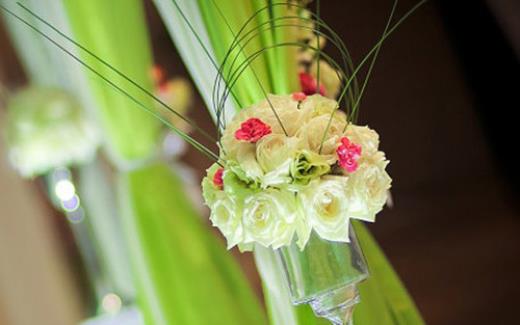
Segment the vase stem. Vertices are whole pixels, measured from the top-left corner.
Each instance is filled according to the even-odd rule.
[[[317,297],[309,302],[315,314],[319,317],[325,318],[335,325],[352,325],[352,316],[355,305],[360,301],[358,290],[356,285],[350,285],[324,294]]]
[[[354,307],[360,300],[357,285],[368,277],[368,269],[361,249],[357,241],[354,230],[352,228],[349,234],[349,242],[334,242],[323,239],[313,232],[303,251],[295,244],[279,249],[278,254],[289,290],[290,290],[292,303],[296,305],[308,302],[318,317],[326,318],[335,325],[352,325],[351,321]]]

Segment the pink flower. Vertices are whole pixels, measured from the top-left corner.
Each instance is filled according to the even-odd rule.
[[[294,100],[299,102],[305,100],[307,96],[305,93],[301,92],[296,92],[292,94],[293,101]]]
[[[213,177],[213,184],[218,188],[222,190],[223,188],[223,175],[224,169],[222,168],[218,168]]]
[[[309,73],[301,72],[299,75],[300,84],[302,91],[305,95],[312,95],[318,93],[323,96],[325,96],[325,89],[322,83],[319,87],[319,91],[318,92],[318,87],[316,79],[310,74]]]
[[[266,135],[270,134],[272,132],[270,126],[266,124],[258,118],[250,118],[241,124],[241,127],[235,133],[235,138],[238,140],[242,140],[247,141],[251,143],[255,143],[259,140]]]
[[[336,151],[338,158],[338,164],[343,168],[349,173],[355,172],[359,166],[358,161],[361,155],[362,147],[352,142],[346,137],[341,137],[341,143],[338,147]]]

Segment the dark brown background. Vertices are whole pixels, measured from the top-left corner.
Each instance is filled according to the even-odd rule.
[[[379,131],[383,141],[381,146],[391,160],[390,171],[394,179],[393,192],[395,207],[381,213],[376,224],[370,226],[411,293],[429,324],[513,324],[517,318],[516,309],[519,301],[520,247],[518,212],[518,176],[516,158],[518,151],[515,109],[519,108],[515,90],[519,88],[518,55],[520,48],[520,4],[515,0],[477,1],[434,1],[422,8],[385,43],[362,105],[360,120]],[[391,7],[391,1],[373,0],[322,0],[322,16],[345,40],[355,59],[359,60],[380,35]],[[163,65],[171,75],[187,75],[152,5],[147,5],[157,63]],[[13,86],[22,82],[21,72],[3,34],[1,44],[2,50],[0,78]],[[190,152],[185,159],[201,172],[210,164],[195,152]],[[259,285],[250,256],[239,257],[258,290]],[[207,128],[213,128],[200,101],[192,114],[195,118],[207,121]],[[412,5],[415,1],[400,1],[400,14]]]

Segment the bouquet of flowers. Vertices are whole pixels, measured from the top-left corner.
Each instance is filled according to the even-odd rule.
[[[379,150],[379,135],[367,126],[358,126],[349,122],[345,113],[339,110],[337,102],[319,95],[306,96],[303,92],[290,95],[280,96],[270,95],[266,100],[240,111],[226,127],[220,140],[220,161],[212,165],[203,181],[204,198],[211,211],[211,221],[226,237],[229,248],[237,245],[243,250],[251,250],[254,243],[275,249],[289,245],[295,240],[300,249],[304,249],[312,231],[325,240],[349,243],[349,224],[351,219],[373,221],[386,202],[391,180],[385,169],[388,163],[383,152]]]

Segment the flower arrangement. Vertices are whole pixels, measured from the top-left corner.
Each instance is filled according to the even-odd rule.
[[[241,250],[251,250],[255,242],[274,249],[289,245],[295,238],[300,249],[304,248],[313,230],[322,238],[331,241],[349,242],[349,219],[372,221],[386,202],[387,192],[391,185],[391,179],[385,170],[388,163],[383,152],[379,150],[379,135],[368,127],[355,125],[349,122],[345,113],[339,110],[337,102],[317,94],[308,96],[302,93],[295,93],[291,95],[270,95],[266,100],[240,111],[226,127],[219,142],[221,161],[212,165],[203,181],[203,192],[205,200],[211,211],[210,221],[226,236],[229,248],[238,245]]]
[[[12,96],[9,102],[6,129],[6,137],[10,148],[9,157],[12,164],[23,177],[32,177],[44,174],[54,168],[86,163],[91,161],[94,157],[100,141],[100,132],[94,123],[88,118],[78,102],[66,92],[57,88],[43,87],[29,87]]]

